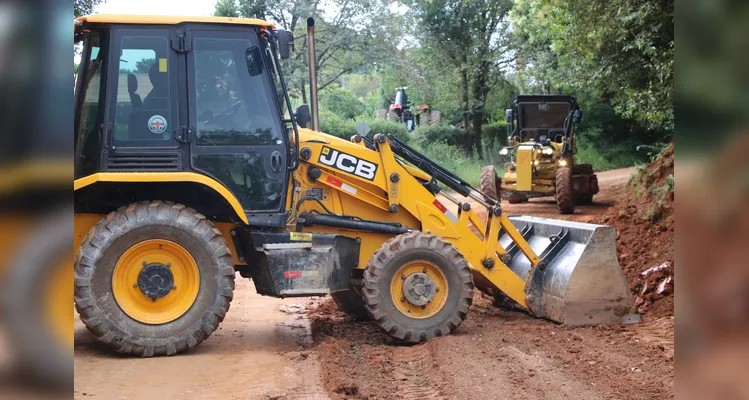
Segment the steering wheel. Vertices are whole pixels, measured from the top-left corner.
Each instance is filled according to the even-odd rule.
[[[233,116],[240,108],[242,102],[240,101],[225,109],[220,111],[215,115],[204,122],[205,125],[210,125],[227,119]]]

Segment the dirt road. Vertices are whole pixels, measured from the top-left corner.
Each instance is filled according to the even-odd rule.
[[[160,399],[327,399],[321,384],[319,363],[315,352],[305,351],[304,347],[311,345],[311,332],[308,323],[298,314],[278,311],[282,306],[307,305],[310,299],[278,299],[260,296],[255,293],[254,286],[249,280],[237,277],[235,295],[228,315],[217,331],[194,351],[174,357],[136,358],[114,354],[94,338],[76,317],[75,326],[75,398],[128,399]]]
[[[610,171],[598,172],[597,175],[600,190],[598,194],[594,196],[594,200],[593,204],[584,206],[576,206],[574,214],[568,215],[560,215],[558,209],[556,202],[553,197],[543,197],[530,199],[528,203],[514,204],[510,204],[506,202],[502,203],[503,210],[510,214],[532,215],[539,217],[561,219],[588,222],[592,221],[594,217],[603,213],[617,201],[617,196],[621,194],[622,187],[627,183],[629,178],[634,171],[634,168],[625,168]],[[474,209],[481,210],[480,206]]]
[[[331,301],[326,301],[309,316],[313,322],[312,331],[299,314],[280,312],[281,307],[296,304],[307,306],[310,300],[296,299],[279,300],[256,295],[251,281],[237,277],[237,287],[230,311],[217,332],[194,351],[176,357],[143,359],[115,355],[95,340],[77,319],[75,327],[75,397],[114,399],[169,399],[173,398],[228,399],[420,398],[587,399],[612,398],[662,399],[673,397],[673,319],[663,319],[636,326],[609,328],[569,328],[533,318],[522,312],[497,309],[478,295],[468,318],[454,334],[414,347],[399,346],[370,323],[353,321],[337,311]],[[585,220],[602,213],[615,201],[632,170],[618,170],[599,174],[601,190],[593,205],[579,208],[568,219]],[[506,212],[560,218],[552,199],[533,199],[530,204],[514,205],[503,203]],[[312,333],[316,339],[309,349]]]

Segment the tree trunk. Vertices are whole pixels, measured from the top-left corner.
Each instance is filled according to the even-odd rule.
[[[308,104],[307,101],[307,94],[306,90],[305,79],[301,78],[303,79],[300,79],[300,85],[302,97],[302,104]]]
[[[473,122],[471,128],[473,137],[473,141],[477,156],[481,160],[483,160],[482,143],[482,129],[484,113],[483,110],[474,110],[472,116]]]
[[[471,123],[470,118],[471,116],[469,108],[469,84],[468,75],[465,62],[466,57],[464,55],[464,63],[461,69],[461,80],[462,102],[463,116],[464,128],[468,135],[468,150],[470,151],[473,147],[473,139],[470,133],[470,127]]]

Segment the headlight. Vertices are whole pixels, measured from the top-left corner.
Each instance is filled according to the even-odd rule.
[[[539,161],[537,160],[535,160],[534,163],[535,166],[538,166],[539,165]]]
[[[567,161],[563,159],[559,161],[559,165],[562,167],[566,167],[567,165]]]
[[[507,148],[502,148],[499,152],[500,155],[507,155],[509,152]]]
[[[549,147],[542,149],[542,154],[547,155],[553,155],[554,151],[554,149],[550,147]]]

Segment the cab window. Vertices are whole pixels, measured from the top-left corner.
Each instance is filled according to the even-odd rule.
[[[115,144],[124,145],[156,146],[171,145],[173,141],[173,130],[176,123],[172,115],[172,104],[174,97],[171,74],[173,67],[170,62],[170,43],[166,34],[161,35],[156,32],[140,31],[135,34],[121,36],[119,42],[119,55],[117,71],[115,122],[113,135]]]
[[[280,130],[277,111],[273,102],[273,95],[265,72],[248,71],[252,52],[255,40],[245,39],[211,38],[196,38],[193,43],[194,50],[197,128],[197,144],[203,146],[252,145],[264,145],[275,144],[280,137]]]

